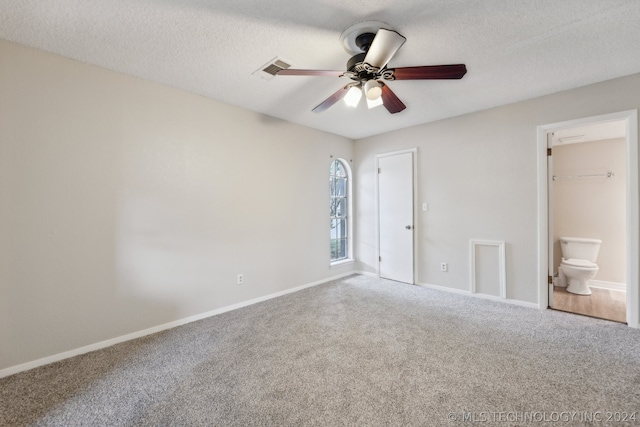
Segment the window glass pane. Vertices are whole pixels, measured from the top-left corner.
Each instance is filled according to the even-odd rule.
[[[342,217],[346,216],[347,212],[346,210],[347,208],[347,204],[346,206],[347,199],[345,198],[334,198],[335,212],[335,216]]]
[[[335,184],[333,190],[333,195],[338,196],[346,196],[346,178],[336,178],[335,180]]]
[[[342,259],[347,257],[347,243],[346,239],[340,239],[338,242],[337,255],[339,259]]]
[[[331,259],[334,260],[343,259],[347,257],[347,239],[331,239]]]
[[[334,219],[331,221],[330,236],[331,239],[338,239],[347,237],[347,226],[346,219]]]
[[[343,177],[346,176],[346,172],[341,162],[337,161],[335,162],[336,166],[335,171],[335,175]]]
[[[332,218],[336,217],[337,209],[338,211],[338,206],[337,206],[339,202],[338,201],[339,199],[334,197],[330,197],[329,203],[330,202],[329,210],[330,214],[330,218]]]
[[[343,238],[347,237],[347,232],[346,225],[347,227],[346,219],[341,219],[337,220],[337,237],[339,238]]]
[[[331,177],[329,182],[330,186],[330,196],[336,196],[337,190],[337,182],[335,177]]]
[[[339,241],[341,240],[335,239],[331,239],[330,244],[331,260],[334,260],[339,259]]]
[[[336,171],[336,165],[339,164],[338,161],[335,161],[331,163],[330,168],[330,175],[335,175]]]
[[[335,220],[335,219],[331,221],[330,233],[330,237],[333,241],[333,239],[337,239],[339,237],[338,232],[338,220]]]

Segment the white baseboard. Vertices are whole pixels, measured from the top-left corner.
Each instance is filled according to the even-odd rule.
[[[354,271],[355,274],[357,274],[372,277],[378,278],[378,277],[377,273],[373,272],[359,271]]]
[[[624,283],[611,282],[596,280],[591,280],[588,282],[588,286],[597,288],[613,290],[626,291],[626,284]]]
[[[48,364],[93,351],[99,350],[120,343],[152,334],[186,324],[230,311],[251,305],[325,283],[358,273],[352,271],[303,285],[263,296],[228,306],[216,309],[192,316],[163,324],[128,334],[60,353],[0,370],[0,378],[1,378]]]
[[[421,283],[417,283],[417,285],[423,287],[453,293],[465,295],[474,297],[484,299],[525,307],[538,309],[538,304],[517,300],[503,298],[496,296],[471,292],[467,290],[464,290],[437,285],[427,284]]]

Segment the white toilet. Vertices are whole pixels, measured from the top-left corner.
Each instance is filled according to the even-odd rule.
[[[575,294],[586,295],[591,295],[591,291],[588,285],[588,281],[594,278],[599,269],[595,262],[597,258],[602,241],[597,239],[566,237],[560,237],[560,243],[562,254],[561,271],[566,277],[568,284],[567,291]]]

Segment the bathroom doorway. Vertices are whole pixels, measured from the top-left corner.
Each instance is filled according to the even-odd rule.
[[[553,270],[551,308],[619,322],[626,323],[626,202],[627,161],[625,120],[611,121],[558,130],[550,134],[552,175],[550,186],[550,224],[552,240]],[[587,275],[582,280],[587,282],[581,289],[569,284],[571,280],[579,280],[574,276]],[[593,255],[571,255],[571,246],[590,251]],[[584,267],[567,264],[568,259],[579,259],[584,258]],[[572,241],[572,237],[585,240]]]
[[[539,294],[542,308],[545,299],[549,308],[625,323],[638,328],[638,209],[637,110],[539,127],[539,139],[546,141],[545,190],[545,195],[547,235],[540,239],[548,251],[540,254],[541,263],[546,271],[545,295]],[[581,249],[587,252],[574,252],[568,249]]]

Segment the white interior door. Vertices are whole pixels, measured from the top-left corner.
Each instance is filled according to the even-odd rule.
[[[379,267],[380,277],[412,284],[414,284],[414,177],[413,152],[403,152],[397,154],[378,156],[378,202],[379,224]]]

